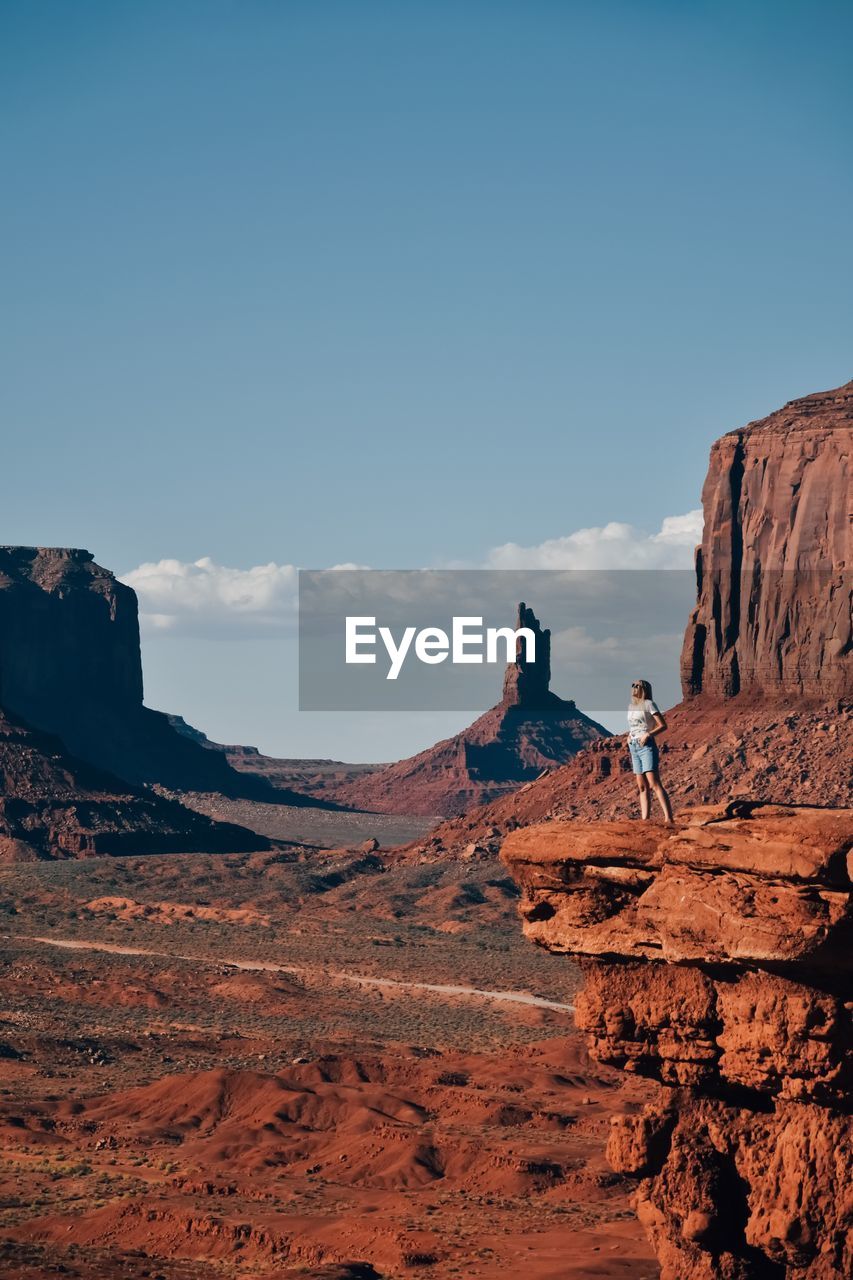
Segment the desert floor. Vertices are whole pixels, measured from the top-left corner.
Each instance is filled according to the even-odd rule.
[[[275,853],[211,857],[195,855],[32,864],[1,868],[0,1121],[3,1136],[0,1265],[4,1277],[166,1277],[378,1276],[644,1280],[658,1271],[629,1205],[630,1186],[607,1167],[604,1150],[611,1115],[641,1106],[645,1084],[592,1064],[571,1025],[575,966],[525,944],[515,919],[515,889],[497,861],[391,866],[371,856],[328,854],[301,857],[281,849]]]

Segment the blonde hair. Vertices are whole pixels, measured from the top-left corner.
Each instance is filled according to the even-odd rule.
[[[649,681],[643,679],[639,679],[633,682],[631,693],[632,702],[639,702],[652,699],[652,687]],[[633,685],[639,685],[641,690],[636,690]]]

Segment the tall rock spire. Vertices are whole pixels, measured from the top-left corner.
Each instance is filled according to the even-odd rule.
[[[535,638],[535,658],[530,659],[523,638],[517,640],[515,661],[506,667],[503,689],[503,703],[508,706],[545,707],[555,700],[550,690],[550,629],[542,629],[532,609],[528,608],[524,602],[519,602],[514,630],[526,628],[532,632]]]

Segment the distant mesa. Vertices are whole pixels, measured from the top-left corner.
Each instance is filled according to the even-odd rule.
[[[507,666],[501,702],[460,733],[416,755],[338,787],[330,792],[338,801],[351,806],[385,812],[456,815],[517,788],[565,762],[585,746],[609,732],[578,709],[574,701],[562,699],[550,689],[550,632],[542,627],[532,610],[523,601],[518,607],[515,627],[529,627],[535,634],[535,659],[529,661],[525,647],[519,640],[515,660]]]
[[[95,562],[91,553],[82,549],[2,547],[0,551],[0,706],[32,726],[59,736],[71,755],[136,785],[157,784],[170,790],[215,791],[228,796],[298,805],[318,803],[301,795],[274,789],[267,780],[234,770],[223,753],[209,750],[173,725],[168,714],[145,708],[136,594]]]
[[[0,861],[154,853],[268,850],[270,838],[226,820],[231,812],[219,810],[221,797],[241,803],[237,821],[251,820],[254,802],[284,807],[335,810],[338,806],[323,793],[327,779],[360,776],[364,769],[310,761],[302,770],[243,748],[221,748],[177,717],[145,708],[136,595],[84,549],[0,546]],[[288,778],[316,782],[317,795],[289,787]]]
[[[224,758],[177,734],[164,714],[144,708],[136,597],[95,561],[90,552],[77,549],[1,547],[0,560],[0,861],[195,851],[245,851],[269,849],[269,840],[234,824],[212,821],[153,789],[194,789],[282,797],[267,782],[236,773]]]
[[[385,768],[384,764],[362,763],[349,763],[327,758],[279,758],[263,754],[254,745],[224,744],[212,740],[202,731],[186,722],[181,716],[167,713],[168,721],[175,730],[208,750],[222,753],[234,770],[265,780],[280,792],[298,792],[299,802],[326,808],[338,808],[330,798],[341,784]]]

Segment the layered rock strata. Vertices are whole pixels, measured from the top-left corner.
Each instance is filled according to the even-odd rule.
[[[703,493],[704,537],[696,559],[698,599],[686,633],[682,657],[682,685],[687,698],[703,693],[729,698],[744,690],[768,694],[829,699],[850,693],[851,603],[853,596],[853,517],[851,513],[851,455],[853,451],[853,382],[833,390],[795,399],[767,417],[725,435],[713,445]]]
[[[637,1210],[660,1260],[662,1280],[839,1280],[853,1273],[853,1031],[851,1027],[853,811],[739,802],[687,813],[672,830],[652,823],[546,823],[510,833],[501,855],[522,890],[520,909],[525,934],[535,943],[579,959],[586,983],[577,1003],[577,1020],[598,1060],[658,1080],[660,1099],[640,1113],[615,1120],[608,1151],[613,1168],[637,1181]]]

